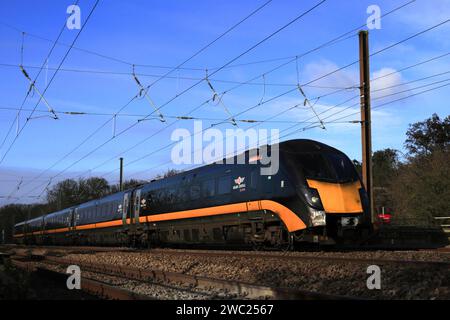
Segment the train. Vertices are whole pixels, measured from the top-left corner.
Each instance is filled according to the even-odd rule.
[[[261,175],[261,169],[268,166],[261,161],[260,149],[250,149],[223,162],[206,165],[168,177],[151,181],[107,196],[15,224],[14,229],[15,242],[25,244],[54,245],[89,245],[151,247],[164,246],[187,246],[192,247],[213,246],[290,249],[303,244],[316,244],[331,245],[341,243],[354,243],[372,231],[367,193],[353,163],[343,152],[317,141],[305,139],[282,141],[277,146],[279,169],[271,175]],[[274,145],[267,145],[267,155],[275,151]],[[238,164],[238,157],[246,160]]]

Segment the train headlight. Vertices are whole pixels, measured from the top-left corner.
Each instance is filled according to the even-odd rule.
[[[310,208],[310,214],[311,222],[313,226],[325,226],[326,224],[326,215],[325,211],[319,210],[314,209]]]
[[[307,192],[305,192],[305,196],[307,201],[309,205],[316,209],[321,210],[323,210],[323,206],[321,200],[318,190],[313,188],[308,188]]]
[[[311,201],[315,204],[319,203],[320,199],[317,197],[313,196],[312,198],[311,196]]]

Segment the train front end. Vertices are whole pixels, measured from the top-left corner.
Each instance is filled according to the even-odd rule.
[[[370,232],[371,226],[367,194],[353,163],[346,155],[338,150],[324,144],[310,140],[294,140],[280,148],[289,169],[290,177],[294,182],[296,194],[300,201],[300,215],[309,227],[296,236],[301,240],[324,243],[349,242],[353,243]]]

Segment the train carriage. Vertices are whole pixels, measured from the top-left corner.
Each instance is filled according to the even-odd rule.
[[[306,242],[333,243],[347,239],[354,241],[371,226],[366,193],[352,162],[343,152],[313,140],[292,140],[279,143],[279,170],[271,175],[261,175],[261,169],[266,167],[259,154],[255,162],[252,152],[248,151],[241,155],[246,161],[242,164],[237,163],[238,155],[222,164],[212,164],[151,182],[70,208],[35,219],[17,224],[15,237],[19,239],[25,237],[31,241],[40,241],[35,238],[27,237],[30,231],[22,225],[34,224],[41,219],[42,240],[46,243],[60,244],[131,245],[172,245],[209,246],[213,245],[271,247],[288,248],[295,243]]]

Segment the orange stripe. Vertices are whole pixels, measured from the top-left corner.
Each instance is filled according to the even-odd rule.
[[[197,209],[169,213],[159,214],[141,217],[139,219],[140,222],[155,222],[159,221],[183,219],[217,215],[225,214],[240,213],[249,211],[266,210],[270,210],[279,216],[286,226],[289,232],[305,229],[307,227],[300,218],[296,214],[286,207],[274,201],[268,200],[262,200],[260,201],[255,201],[232,204],[212,207]]]
[[[163,221],[184,219],[218,215],[225,214],[241,213],[251,211],[268,210],[274,212],[282,220],[289,232],[305,229],[307,227],[302,220],[292,211],[288,208],[277,202],[269,200],[262,200],[258,201],[254,201],[210,207],[169,213],[155,214],[139,217],[139,223],[149,223]],[[122,219],[111,221],[77,226],[73,229],[80,230],[84,230],[119,226],[123,225]],[[69,228],[62,228],[58,229],[47,230],[46,233],[53,233],[70,231]],[[127,218],[127,223],[130,224],[131,220]]]
[[[57,233],[70,231],[70,229],[66,227],[67,228],[63,228],[53,229],[47,230],[44,232],[45,234],[48,233]]]
[[[118,220],[116,220],[104,222],[99,223],[89,224],[78,226],[75,227],[76,230],[82,230],[99,228],[103,228],[117,226],[122,225],[122,220],[120,219]]]
[[[341,184],[337,183],[331,183],[307,179],[309,187],[317,189],[318,191],[324,208],[327,213],[359,213],[363,211],[359,191],[361,185],[359,181]]]

